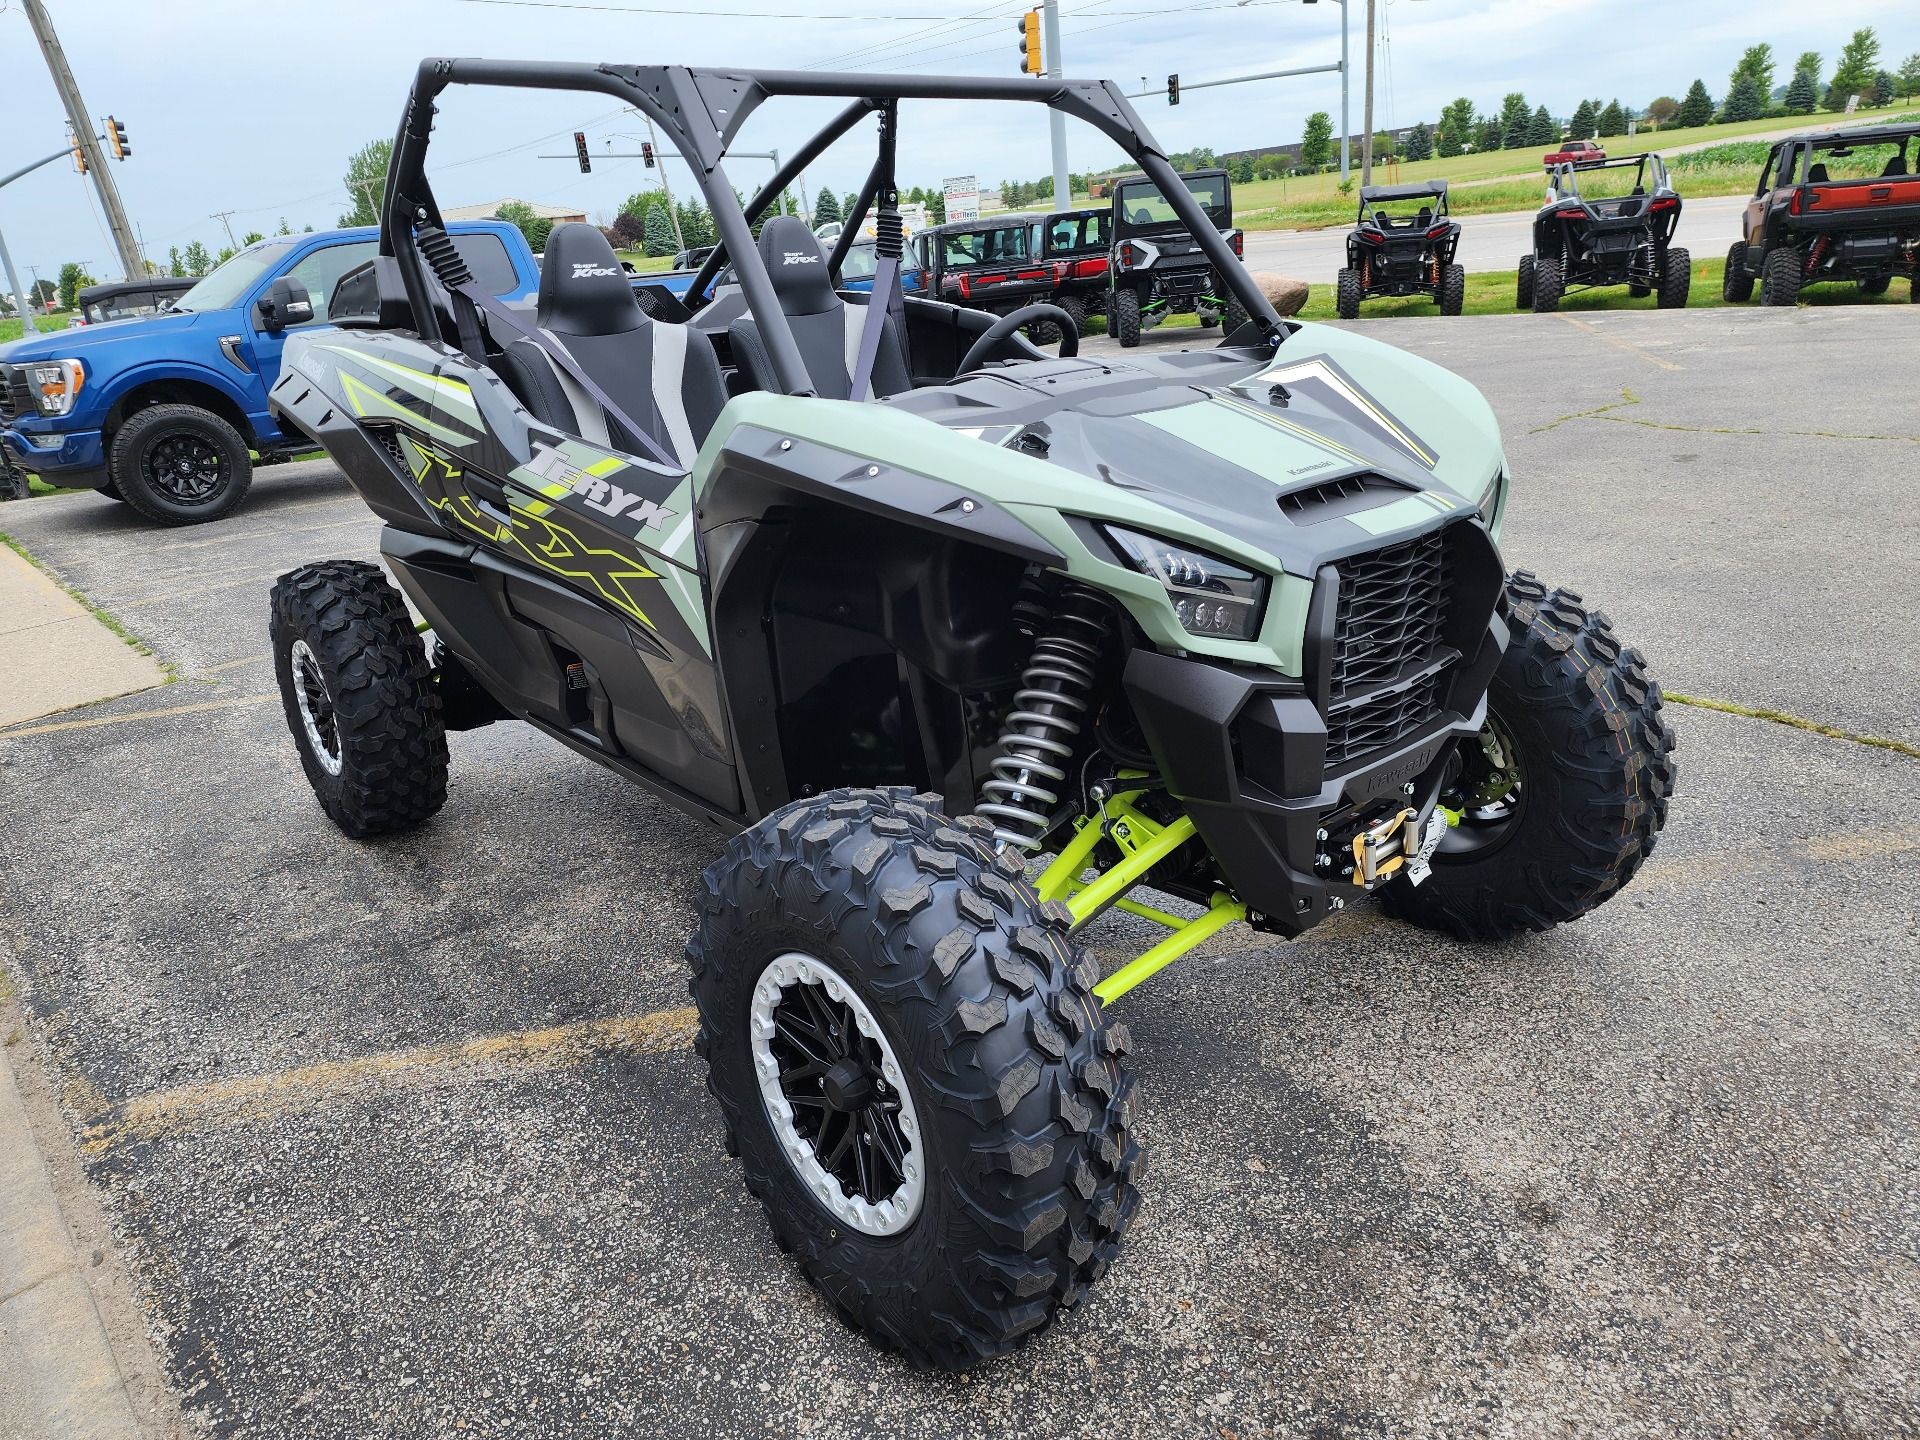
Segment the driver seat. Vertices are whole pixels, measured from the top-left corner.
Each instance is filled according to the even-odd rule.
[[[833,289],[824,250],[804,221],[791,215],[769,219],[758,238],[758,249],[816,394],[823,398],[849,400],[868,308],[848,305]],[[734,359],[755,388],[778,393],[780,389],[759,322],[750,313],[730,323],[728,334]],[[897,328],[891,315],[884,317],[869,390],[873,399],[898,394],[912,388]],[[884,305],[886,296],[876,293],[870,302]]]
[[[697,451],[727,400],[718,360],[710,340],[689,327],[650,319],[642,310],[628,278],[603,234],[594,225],[573,222],[554,226],[547,243],[538,292],[536,322],[608,396],[684,469],[690,469]],[[592,443],[643,457],[650,452],[534,342],[517,338],[506,345],[499,366],[503,379],[538,420]]]

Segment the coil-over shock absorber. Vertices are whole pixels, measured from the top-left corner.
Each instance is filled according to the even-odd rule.
[[[1105,599],[1085,587],[1069,584],[1062,589],[1026,666],[990,766],[994,776],[984,782],[976,812],[992,821],[997,846],[1037,850],[1047,832],[1088,710],[1102,646],[1109,628]]]

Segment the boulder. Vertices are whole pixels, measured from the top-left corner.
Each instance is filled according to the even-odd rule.
[[[1250,272],[1253,279],[1280,316],[1296,315],[1308,300],[1308,287],[1306,282],[1274,272]]]

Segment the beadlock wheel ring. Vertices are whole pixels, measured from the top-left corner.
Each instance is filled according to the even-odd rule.
[[[309,746],[316,760],[329,775],[339,776],[343,767],[343,756],[339,742],[338,719],[317,658],[305,640],[301,639],[293,642],[290,658],[294,694]]]
[[[759,1090],[776,1142],[804,1187],[838,1220],[862,1234],[879,1237],[897,1235],[918,1218],[926,1193],[926,1164],[917,1113],[896,1054],[867,1004],[840,974],[824,962],[802,952],[788,952],[773,958],[758,978],[752,995],[748,1022],[752,1061]],[[792,1034],[790,1017],[782,1017],[782,1006],[792,1002],[811,1003],[801,987],[817,987],[819,999],[844,1012],[859,1034],[853,1047],[865,1055],[874,1081],[882,1082],[899,1152],[898,1183],[889,1194],[874,1197],[852,1192],[824,1162],[815,1139],[828,1133],[823,1118],[812,1136],[804,1132],[799,1112],[820,1113],[814,1095],[800,1093],[799,1086],[815,1079],[811,1074],[796,1080],[791,1062],[784,1069],[775,1044],[786,1050]],[[877,1135],[871,1144],[857,1131],[851,1143],[857,1148],[866,1145],[870,1160],[881,1150]],[[781,1019],[788,1019],[788,1031],[782,1036]],[[858,1122],[846,1120],[850,1131]]]

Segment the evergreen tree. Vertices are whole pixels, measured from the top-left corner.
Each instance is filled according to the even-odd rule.
[[[1442,157],[1456,156],[1464,152],[1468,146],[1476,143],[1475,129],[1476,123],[1475,107],[1469,98],[1461,97],[1448,104],[1441,112],[1435,146],[1437,153]]]
[[[1500,118],[1496,115],[1482,117],[1476,123],[1474,147],[1477,152],[1483,153],[1500,149],[1503,143],[1504,134]]]
[[[1714,104],[1701,79],[1695,79],[1681,102],[1677,117],[1678,123],[1683,127],[1703,126],[1711,122],[1714,112]]]
[[[1815,108],[1818,101],[1818,92],[1814,78],[1803,70],[1797,70],[1788,86],[1785,98],[1785,109],[1796,114],[1810,114]]]
[[[1623,136],[1626,132],[1626,116],[1620,103],[1616,98],[1608,104],[1598,117],[1596,123],[1600,135],[1604,137]]]
[[[1754,78],[1751,74],[1742,74],[1737,76],[1726,101],[1724,118],[1731,123],[1759,118],[1763,111],[1763,103]]]
[[[648,207],[643,224],[644,253],[649,257],[669,256],[676,252],[672,225],[666,206],[662,204]]]
[[[1730,76],[1728,106],[1731,119],[1732,94],[1743,77],[1750,78],[1762,108],[1770,100],[1774,85],[1774,58],[1769,44],[1761,43],[1747,48]]]
[[[1878,65],[1879,42],[1872,27],[1864,27],[1854,32],[1842,51],[1835,74],[1829,87],[1828,109],[1843,110],[1849,96],[1866,94],[1871,90]]]
[[[1556,142],[1556,127],[1546,108],[1543,104],[1534,113],[1529,122],[1526,143],[1534,147],[1553,147]]]
[[[280,218],[279,225],[275,233],[277,236],[287,236],[292,233],[287,221],[284,216]]]
[[[1568,123],[1568,130],[1571,137],[1579,139],[1589,139],[1595,136],[1598,125],[1598,118],[1595,105],[1589,100],[1582,100]]]
[[[838,200],[830,190],[823,187],[818,194],[812,223],[816,230],[823,225],[836,224],[842,220],[842,214]]]
[[[1896,97],[1895,77],[1889,72],[1882,70],[1876,73],[1870,97],[1871,104],[1878,107],[1890,106]]]
[[[840,213],[842,220],[851,220],[858,198],[857,192],[848,192],[843,195],[840,205]]]
[[[1513,149],[1525,148],[1529,143],[1527,139],[1531,118],[1523,93],[1513,92],[1504,97],[1500,117],[1502,141],[1504,148]]]
[[[1405,144],[1404,158],[1410,162],[1418,162],[1430,158],[1433,152],[1433,142],[1432,133],[1425,122],[1420,122],[1410,131]]]

